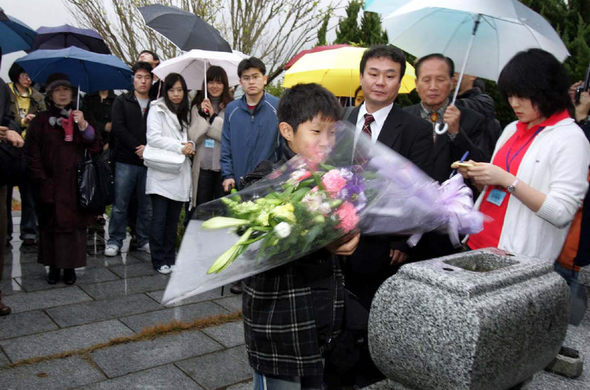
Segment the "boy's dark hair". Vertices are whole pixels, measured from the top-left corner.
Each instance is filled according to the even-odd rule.
[[[12,82],[16,84],[21,74],[26,72],[19,64],[15,63],[13,63],[9,70],[8,74],[9,78]]]
[[[142,69],[147,71],[153,78],[152,71],[152,66],[148,62],[141,61],[137,62],[132,66],[132,73],[134,76],[137,71]]]
[[[251,68],[255,68],[258,69],[264,76],[266,73],[266,68],[263,62],[259,59],[255,57],[251,57],[243,60],[239,63],[238,68],[238,76],[241,77],[242,73],[246,70]]]
[[[447,63],[449,70],[449,74],[450,78],[453,78],[455,69],[454,68],[454,61],[450,58],[440,53],[434,53],[421,57],[416,60],[414,65],[416,77],[419,78],[419,70],[424,61],[432,59],[438,59],[443,61]]]
[[[377,45],[371,47],[364,52],[360,64],[360,74],[363,75],[365,67],[368,60],[374,58],[389,58],[394,62],[400,64],[400,80],[402,79],[405,73],[406,65],[406,59],[404,53],[399,48],[389,45]]]
[[[160,61],[159,56],[155,53],[149,50],[143,50],[139,53],[138,57],[145,53],[150,54],[152,57],[154,61],[158,62]]]
[[[163,93],[164,101],[166,105],[170,111],[176,113],[180,124],[181,124],[181,130],[186,126],[188,126],[189,104],[188,101],[188,89],[186,83],[184,79],[180,74],[176,73],[169,73],[164,80],[164,86]],[[184,93],[184,96],[181,102],[177,106],[169,99],[168,95],[168,91],[173,87],[176,82],[180,82]]]
[[[223,91],[220,97],[220,103],[222,107],[220,109],[224,108],[233,100],[232,95],[229,88],[229,84],[227,74],[223,68],[218,66],[211,66],[207,69],[206,76],[206,81],[203,86],[203,88],[207,88],[207,83],[211,81],[217,81],[223,83]],[[204,94],[203,89],[196,93],[191,104],[191,107],[195,105],[199,107],[201,103],[204,99]]]
[[[547,118],[556,113],[573,107],[568,93],[569,83],[564,67],[552,54],[540,49],[530,49],[518,53],[505,65],[500,74],[498,81],[499,91],[507,98],[513,96],[530,99],[531,103],[539,109],[543,116]]]
[[[277,114],[279,122],[286,122],[292,127],[294,132],[296,132],[300,124],[310,120],[319,115],[321,117],[325,119],[332,119],[336,121],[340,120],[342,113],[342,108],[338,101],[332,93],[323,87],[314,83],[308,84],[298,84],[287,90],[283,93],[278,105]]]

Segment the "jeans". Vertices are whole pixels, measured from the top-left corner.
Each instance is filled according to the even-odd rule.
[[[149,242],[149,228],[152,217],[152,209],[149,196],[145,194],[146,177],[147,167],[115,162],[115,190],[114,201],[109,226],[109,239],[106,245],[114,245],[121,249],[122,243],[126,236],[127,215],[130,199],[135,198],[138,206],[136,228],[138,247],[143,246]]]
[[[197,206],[199,205],[221,197],[224,195],[223,190],[221,176],[221,172],[217,171],[201,169],[199,175],[196,204]]]
[[[18,185],[20,194],[21,204],[20,239],[36,239],[38,233],[34,194],[32,186],[27,177],[22,182],[22,183]],[[13,228],[12,215],[11,210],[12,204],[13,186],[7,186],[7,237],[12,238]]]
[[[556,262],[554,265],[554,270],[565,279],[570,289],[570,308],[569,323],[576,326],[580,324],[584,317],[584,315],[587,309],[588,303],[587,291],[586,286],[578,282],[578,272],[573,270],[567,269]]]
[[[150,234],[150,248],[153,267],[157,268],[163,265],[171,265],[175,264],[175,254],[177,231],[178,224],[183,202],[175,201],[159,195],[152,194],[151,197],[153,213]]]
[[[319,378],[292,377],[280,376],[270,376],[261,374],[257,372],[254,372],[253,379],[253,390],[316,390],[314,389],[320,390],[322,387]]]

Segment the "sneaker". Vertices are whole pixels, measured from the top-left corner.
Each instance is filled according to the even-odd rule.
[[[106,245],[104,253],[106,257],[107,256],[112,257],[117,256],[119,249],[116,245],[108,244],[110,245]]]
[[[161,266],[156,268],[156,271],[162,274],[169,274],[171,272],[171,268],[167,265],[163,265]]]
[[[146,254],[151,254],[149,243],[147,243],[140,247],[137,247],[136,251],[141,252],[148,253]]]

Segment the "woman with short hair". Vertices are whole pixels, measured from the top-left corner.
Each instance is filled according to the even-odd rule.
[[[38,113],[46,109],[43,95],[38,91],[32,87],[32,81],[24,69],[18,63],[13,63],[9,70],[8,74],[11,81],[8,85],[10,92],[10,109],[21,132],[22,137],[26,139],[26,132],[31,122]],[[21,202],[20,238],[25,246],[34,245],[36,241],[38,232],[33,191],[27,177],[22,177],[18,184]],[[8,185],[7,190],[7,237],[10,242],[13,233],[12,212],[13,185]]]
[[[490,217],[484,223],[483,231],[468,238],[467,246],[472,249],[495,247],[517,254],[554,262],[559,255],[568,231],[569,225],[580,205],[588,186],[587,178],[590,159],[590,146],[583,132],[570,116],[571,103],[568,93],[569,84],[563,65],[551,54],[540,49],[532,49],[516,54],[506,65],[501,72],[498,83],[499,89],[507,99],[518,119],[506,127],[497,142],[491,163],[469,161],[473,166],[459,168],[460,172],[483,190],[476,204],[480,211]]]
[[[100,138],[86,119],[82,111],[76,110],[73,100],[74,88],[68,78],[62,74],[52,74],[47,79],[46,96],[47,110],[40,113],[31,122],[26,139],[25,152],[28,160],[30,177],[35,189],[39,222],[39,241],[38,262],[50,267],[47,279],[49,284],[57,283],[63,268],[63,281],[67,284],[73,284],[76,280],[75,268],[86,266],[86,228],[94,219],[93,213],[81,210],[78,201],[76,166],[84,160],[85,151],[96,153],[100,151]]]

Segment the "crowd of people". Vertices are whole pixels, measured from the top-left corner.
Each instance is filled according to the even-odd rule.
[[[405,54],[394,46],[378,45],[366,50],[360,63],[360,86],[355,95],[355,107],[344,109],[330,92],[317,84],[299,84],[285,91],[280,99],[265,92],[267,67],[255,56],[241,61],[237,70],[243,95],[234,101],[226,70],[215,65],[208,68],[205,81],[192,100],[183,76],[173,72],[160,81],[151,72],[160,60],[153,52],[143,51],[133,66],[133,90],[116,96],[111,90],[86,95],[80,110],[76,109],[74,89],[66,75],[56,73],[46,80],[44,99],[31,85],[31,80],[23,69],[14,64],[10,71],[11,84],[0,84],[0,138],[18,148],[24,146],[28,174],[18,183],[22,201],[21,237],[25,246],[38,242],[40,263],[48,266],[47,282],[73,284],[76,280],[75,268],[86,265],[86,228],[98,217],[77,207],[76,166],[87,153],[108,152],[114,168],[114,201],[109,219],[105,256],[118,256],[129,227],[136,240],[135,249],[150,254],[154,270],[165,275],[175,271],[177,232],[183,206],[189,220],[196,206],[245,187],[297,154],[312,158],[313,145],[333,143],[332,124],[343,119],[354,124],[356,137],[369,137],[374,144],[378,141],[409,160],[437,181],[444,182],[457,168],[477,197],[476,207],[488,217],[481,232],[465,238],[463,247],[456,248],[443,233],[427,233],[414,248],[408,245],[406,236],[367,236],[354,231],[341,240],[289,264],[246,279],[232,286],[232,292],[243,293],[243,318],[249,361],[254,371],[254,388],[285,389],[337,389],[372,383],[382,376],[370,359],[365,332],[349,333],[343,312],[352,311],[357,316],[366,316],[378,287],[404,264],[467,250],[492,247],[554,263],[557,271],[574,284],[579,267],[590,263],[589,243],[579,238],[588,234],[590,213],[581,207],[588,188],[590,93],[582,91],[577,101],[571,93],[579,84],[570,86],[562,63],[541,49],[531,49],[514,56],[502,70],[497,84],[518,118],[503,130],[495,116],[493,99],[483,91],[476,78],[467,74],[460,86],[456,105],[449,101],[456,79],[453,60],[437,52],[421,57],[415,62],[416,88],[421,102],[402,108],[396,101],[406,62]],[[5,230],[11,228],[10,206],[12,186],[0,186],[0,223],[0,242],[6,242]],[[573,256],[560,256],[576,212],[580,214],[576,248]],[[172,153],[176,162],[164,166],[150,162],[156,153]],[[445,122],[448,132],[439,135],[434,129]],[[0,297],[0,315],[11,313]],[[356,351],[355,358],[343,357],[343,351]]]

